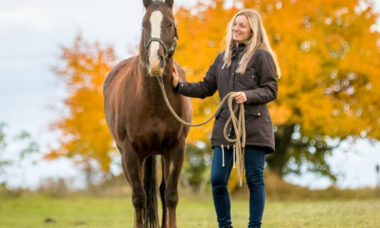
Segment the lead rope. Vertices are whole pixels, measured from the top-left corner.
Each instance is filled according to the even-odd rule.
[[[242,175],[245,169],[244,164],[244,158],[246,138],[245,124],[244,111],[244,107],[243,103],[236,105],[235,109],[233,109],[233,97],[231,96],[234,92],[228,93],[222,100],[213,115],[208,119],[200,123],[191,123],[187,122],[180,118],[172,107],[168,99],[162,77],[156,76],[158,81],[166,104],[170,111],[177,120],[181,123],[188,126],[196,127],[201,126],[207,123],[216,116],[216,114],[221,108],[224,102],[228,99],[228,108],[230,112],[230,116],[227,121],[224,127],[223,133],[226,140],[230,142],[235,143],[234,147],[234,151],[236,154],[237,171],[239,179],[240,186],[242,186]],[[232,139],[227,134],[227,128],[230,122],[232,122],[236,138]],[[236,117],[236,113],[239,109],[239,117]],[[233,162],[235,165],[235,157]]]

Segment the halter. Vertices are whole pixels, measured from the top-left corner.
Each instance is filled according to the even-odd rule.
[[[172,57],[176,48],[178,37],[177,29],[175,26],[175,36],[173,40],[172,44],[169,49],[167,47],[163,41],[159,38],[156,38],[154,37],[148,40],[144,45],[145,50],[149,50],[148,49],[151,43],[156,41],[157,42],[163,47],[165,56],[168,59]],[[146,58],[146,63],[148,63],[148,55]]]

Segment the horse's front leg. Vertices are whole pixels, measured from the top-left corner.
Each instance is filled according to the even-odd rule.
[[[144,228],[144,210],[146,202],[146,197],[145,192],[143,186],[143,163],[136,154],[135,151],[130,151],[125,153],[122,157],[122,163],[124,172],[131,186],[132,190],[132,201],[134,208],[135,212],[134,221],[134,228]]]
[[[166,185],[165,194],[164,192],[165,198],[166,209],[167,215],[166,224],[162,224],[163,228],[177,228],[176,221],[176,209],[178,201],[178,183],[183,162],[184,156],[184,143],[176,148],[169,152],[169,155],[164,163],[164,172]]]

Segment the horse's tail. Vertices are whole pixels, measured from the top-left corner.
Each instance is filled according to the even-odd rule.
[[[146,194],[145,220],[145,228],[157,228],[159,227],[158,218],[157,199],[156,190],[156,160],[154,156],[151,156],[146,159],[145,163],[144,178],[144,187]]]

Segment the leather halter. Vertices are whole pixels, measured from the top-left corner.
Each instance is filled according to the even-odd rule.
[[[169,49],[167,47],[163,41],[159,38],[155,38],[155,37],[148,40],[144,45],[145,50],[148,50],[149,47],[152,42],[159,42],[159,44],[163,47],[164,51],[165,57],[168,58],[172,57],[176,48],[177,44],[178,36],[177,29],[175,26],[175,36],[173,40],[172,44]]]

